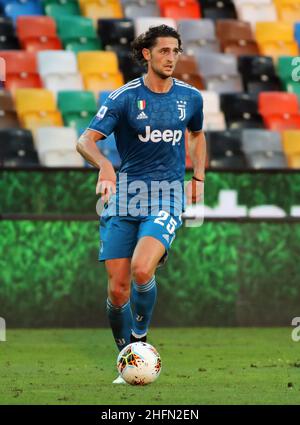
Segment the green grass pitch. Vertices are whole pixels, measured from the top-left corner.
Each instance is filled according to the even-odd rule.
[[[7,330],[7,342],[0,342],[0,404],[121,404],[125,405],[138,404],[144,405],[177,404],[298,404],[300,399],[300,342],[293,342],[291,338],[291,328],[165,328],[151,330],[149,340],[160,352],[162,359],[162,371],[158,380],[149,386],[137,387],[126,385],[112,385],[112,380],[117,376],[115,366],[117,352],[109,329]]]

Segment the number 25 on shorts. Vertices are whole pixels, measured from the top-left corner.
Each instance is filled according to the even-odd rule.
[[[158,224],[164,227],[166,224],[166,228],[169,233],[172,234],[174,233],[177,223],[175,219],[172,217],[171,217],[169,213],[163,210],[161,210],[160,212],[159,210],[158,216],[154,221],[154,223]],[[167,222],[168,218],[170,218],[168,224]]]

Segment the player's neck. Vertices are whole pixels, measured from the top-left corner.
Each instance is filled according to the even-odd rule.
[[[171,88],[173,84],[172,76],[165,79],[160,78],[160,77],[153,73],[148,72],[144,77],[144,82],[145,86],[149,88],[152,91],[156,93],[167,93]]]

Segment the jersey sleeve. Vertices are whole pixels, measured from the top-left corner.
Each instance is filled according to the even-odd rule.
[[[110,135],[115,129],[119,122],[121,118],[122,110],[122,104],[120,101],[112,99],[108,97],[107,98],[94,117],[87,128],[96,131],[102,134],[106,137]]]
[[[198,92],[194,98],[193,110],[192,115],[187,125],[187,127],[190,131],[194,132],[201,131],[203,126],[203,99],[200,93]]]

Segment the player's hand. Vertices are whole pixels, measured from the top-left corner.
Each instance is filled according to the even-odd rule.
[[[96,195],[100,195],[102,200],[104,204],[108,202],[111,196],[115,193],[116,193],[116,174],[112,165],[108,160],[107,162],[103,164],[99,172],[97,185],[96,186]]]
[[[192,180],[188,182],[186,188],[186,192],[187,204],[189,205],[202,202],[204,198],[204,182],[197,181],[193,179]]]

